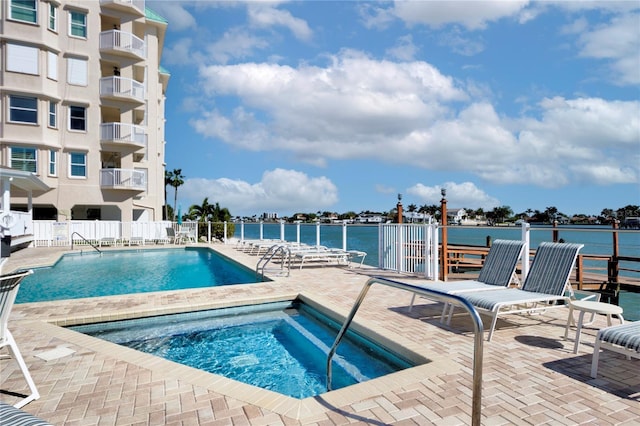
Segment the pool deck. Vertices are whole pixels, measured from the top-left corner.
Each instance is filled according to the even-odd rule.
[[[301,295],[327,306],[341,315],[347,315],[364,283],[373,275],[384,275],[395,280],[402,277],[366,267],[306,266],[302,269],[293,268],[289,276],[258,284],[14,305],[9,325],[42,397],[22,409],[55,425],[341,425],[345,424],[404,425],[464,425],[471,424],[473,327],[467,314],[456,315],[450,327],[438,322],[442,305],[420,298],[412,311],[408,312],[411,293],[374,284],[355,318],[357,325],[432,359],[431,363],[393,375],[320,396],[299,401],[133,351],[59,327],[64,325],[288,299]],[[568,310],[561,307],[536,316],[511,315],[500,320],[491,342],[484,341],[482,400],[482,425],[568,425],[587,424],[610,425],[640,425],[640,362],[606,350],[601,354],[597,380],[589,376],[595,332],[606,324],[604,317],[597,317],[594,324],[584,329],[578,354],[573,354],[573,340],[563,339]],[[51,264],[66,250],[50,248],[30,248],[13,253],[2,272]],[[14,361],[0,357],[0,401],[13,404],[27,388]],[[235,245],[212,244],[216,250],[253,269],[258,259],[235,249]],[[47,361],[38,356],[53,358]]]

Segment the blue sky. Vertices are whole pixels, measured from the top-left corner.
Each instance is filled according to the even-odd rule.
[[[272,211],[283,217],[298,212],[391,211],[400,192],[405,206],[439,204],[441,188],[446,188],[449,207],[485,208],[507,205],[516,213],[553,207],[566,214],[599,214],[601,210],[640,204],[640,1],[399,1],[395,2],[353,1],[147,1],[147,5],[169,20],[162,64],[171,74],[166,103],[166,169],[180,168],[186,178],[177,195],[183,210],[207,197],[237,215],[253,216]]]

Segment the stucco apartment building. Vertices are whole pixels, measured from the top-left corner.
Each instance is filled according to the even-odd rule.
[[[145,6],[145,0],[1,0],[0,7],[1,26],[0,31],[0,166],[31,172],[52,189],[33,197],[33,219],[150,221],[161,220],[164,202],[165,98],[169,75],[160,65],[167,22]],[[17,191],[11,193],[11,209],[27,210],[27,198]]]

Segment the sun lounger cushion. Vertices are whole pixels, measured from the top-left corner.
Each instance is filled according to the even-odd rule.
[[[4,426],[51,426],[51,424],[33,415],[2,402],[0,402],[0,423]]]
[[[615,345],[620,346],[633,351],[640,352],[640,321],[628,323],[605,328],[598,332],[597,339],[604,342]]]

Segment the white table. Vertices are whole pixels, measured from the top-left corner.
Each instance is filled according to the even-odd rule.
[[[573,353],[576,354],[579,346],[582,326],[585,325],[584,320],[585,313],[606,315],[607,319],[607,325],[612,326],[611,317],[615,314],[623,325],[624,321],[622,314],[623,310],[621,307],[607,303],[592,301],[576,300],[578,301],[570,301],[569,306],[569,314],[565,331],[565,338],[567,338],[569,329],[573,321],[573,311],[575,310],[579,311],[579,315]]]

